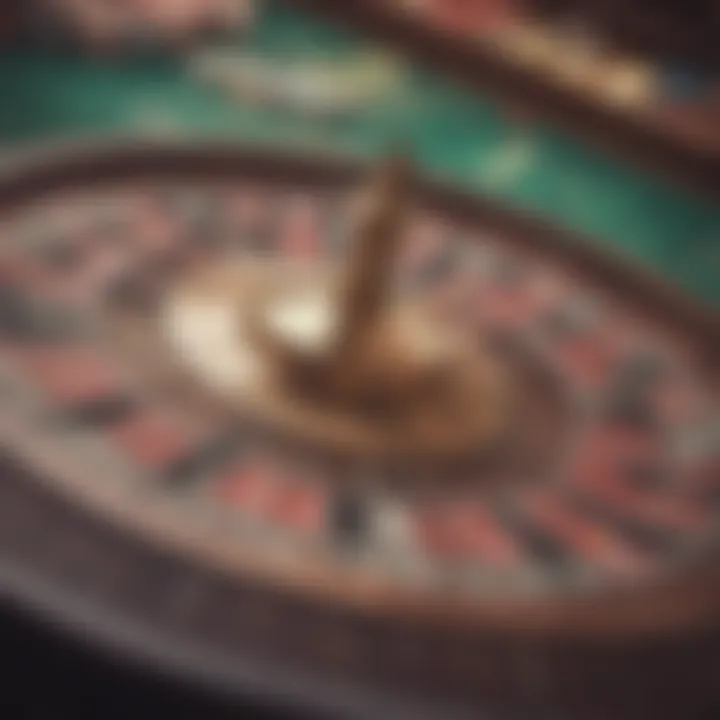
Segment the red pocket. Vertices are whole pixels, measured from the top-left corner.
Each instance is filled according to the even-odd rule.
[[[269,506],[277,480],[277,471],[273,464],[263,459],[242,460],[221,475],[213,486],[213,494],[222,502],[233,508],[256,514],[264,513]]]
[[[122,394],[126,388],[122,373],[110,360],[94,350],[71,347],[20,346],[11,351],[22,368],[32,379],[36,386],[58,404],[68,406],[78,406],[97,400]]]
[[[134,461],[143,467],[152,470],[164,471],[187,458],[200,449],[207,440],[208,434],[193,426],[171,412],[153,409],[144,409],[112,428],[110,435],[115,444]]]
[[[316,259],[322,250],[323,234],[321,211],[318,203],[310,197],[291,198],[283,219],[280,241],[283,257],[292,260],[307,261]]]
[[[583,517],[580,513],[563,503],[560,499],[541,492],[527,493],[520,503],[521,510],[528,520],[543,531],[569,547],[571,553],[611,573],[634,576],[647,570],[652,563],[644,553],[628,544],[610,529],[589,518]]]
[[[288,477],[274,493],[268,508],[268,514],[270,518],[282,526],[305,533],[313,533],[319,531],[323,523],[325,507],[325,498],[319,486],[315,486],[299,478]]]
[[[509,531],[505,530],[493,516],[489,509],[477,503],[459,503],[418,511],[416,517],[419,540],[425,551],[432,555],[448,560],[485,562],[497,565],[514,565],[523,562],[523,552]]]

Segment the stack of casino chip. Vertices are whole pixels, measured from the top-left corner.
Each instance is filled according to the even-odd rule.
[[[194,41],[211,36],[242,33],[251,25],[254,16],[255,0],[105,0],[34,0],[33,11],[24,13],[29,34],[53,43],[68,42],[99,52],[107,52],[183,46]]]

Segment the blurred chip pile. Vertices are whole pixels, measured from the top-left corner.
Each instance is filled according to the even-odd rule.
[[[23,33],[50,39],[70,40],[96,51],[110,51],[148,45],[182,45],[197,38],[217,33],[233,33],[244,30],[251,24],[256,3],[252,0],[34,0],[28,5],[16,2],[9,3],[7,9],[0,11],[0,28],[6,29],[5,36]]]

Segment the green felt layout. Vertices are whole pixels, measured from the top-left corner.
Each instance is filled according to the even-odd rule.
[[[71,52],[48,49],[6,53],[0,56],[0,139],[8,141],[74,136],[105,131],[197,137],[232,137],[304,147],[334,149],[366,156],[376,154],[399,140],[412,146],[422,164],[438,175],[475,190],[487,192],[543,214],[631,254],[705,300],[720,305],[720,208],[668,187],[659,180],[605,158],[602,154],[540,124],[509,119],[499,108],[426,71],[396,59],[397,84],[377,101],[346,117],[325,118],[230,97],[190,76],[187,60],[143,54],[132,59],[92,62]],[[236,51],[299,70],[318,61],[330,61],[338,67],[358,65],[375,50],[365,41],[268,2],[258,24]]]

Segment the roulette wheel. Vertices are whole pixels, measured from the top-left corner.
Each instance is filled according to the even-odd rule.
[[[0,424],[4,463],[0,492],[0,577],[2,592],[96,642],[217,692],[240,689],[342,717],[477,717],[482,707],[507,718],[532,710],[538,717],[709,717],[717,709],[720,594],[717,559],[720,488],[717,400],[719,329],[717,316],[577,238],[484,200],[418,178],[407,159],[391,158],[375,172],[365,192],[354,193],[364,169],[338,158],[310,158],[258,147],[135,143],[47,151],[9,164],[0,175],[2,232],[0,308]]]

